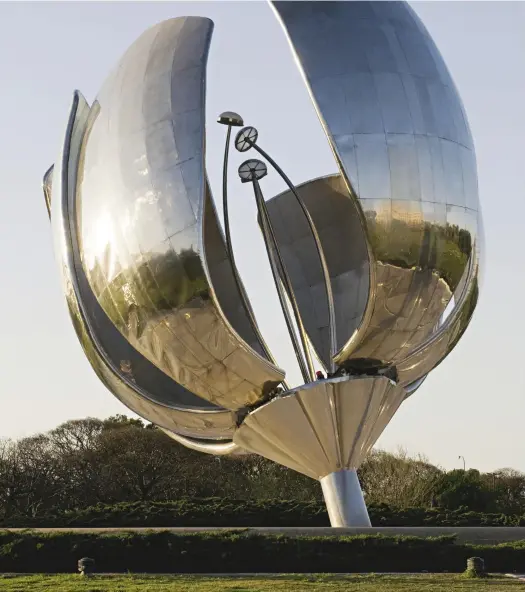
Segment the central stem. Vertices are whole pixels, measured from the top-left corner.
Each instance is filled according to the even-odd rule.
[[[348,469],[331,473],[320,479],[320,481],[330,521],[332,527],[371,527],[371,524],[358,477],[355,469]]]

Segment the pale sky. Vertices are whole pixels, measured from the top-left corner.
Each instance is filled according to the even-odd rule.
[[[259,128],[261,145],[273,155],[295,183],[338,171],[277,19],[266,2],[214,2],[187,3],[0,2],[0,161],[2,196],[0,203],[0,251],[3,255],[3,279],[0,300],[2,315],[0,339],[0,438],[17,438],[53,428],[65,420],[90,416],[103,417],[128,411],[99,382],[83,354],[70,321],[60,287],[41,185],[42,175],[56,157],[62,139],[73,90],[79,89],[91,103],[107,74],[126,49],[146,28],[167,18],[192,15],[209,17],[216,23],[208,66],[207,123],[207,166],[215,196],[219,200],[224,128],[214,123],[217,114],[227,109],[241,113],[246,123]],[[448,469],[462,466],[461,455],[468,466],[488,470],[509,466],[525,471],[525,369],[524,354],[525,318],[521,313],[525,283],[524,275],[525,195],[523,188],[525,172],[525,2],[443,2],[415,2],[411,3],[435,40],[457,84],[469,118],[476,147],[486,241],[485,267],[480,301],[471,325],[459,345],[413,397],[403,404],[377,444],[388,451],[402,447]],[[231,165],[232,232],[241,271],[265,336],[283,368],[290,367],[292,358],[283,323],[276,323],[277,300],[272,291],[269,271],[256,221],[252,194],[235,182],[235,171],[243,156],[234,154]],[[268,175],[262,186],[267,199],[284,188],[275,175]]]

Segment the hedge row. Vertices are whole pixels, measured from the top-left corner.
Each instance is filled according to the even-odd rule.
[[[277,500],[259,501],[235,501],[218,498],[202,499],[183,499],[171,502],[149,502],[123,503],[112,505],[100,505],[60,514],[35,517],[13,517],[0,521],[0,527],[76,527],[171,526],[242,527],[275,526],[306,527],[329,526],[328,516],[323,502],[302,502]],[[368,507],[373,526],[525,526],[525,516],[511,516],[500,514],[486,514],[467,511],[463,509],[455,510],[412,508],[402,509],[382,505]]]
[[[78,559],[87,556],[93,558],[97,572],[174,573],[297,572],[415,572],[425,570],[431,572],[459,572],[465,569],[467,557],[482,556],[489,571],[506,572],[522,570],[525,563],[525,542],[492,546],[456,545],[453,537],[424,538],[371,535],[333,538],[272,536],[243,531],[231,531],[184,534],[165,531],[159,532],[104,534],[12,532],[0,532],[0,572],[45,573],[75,572]]]

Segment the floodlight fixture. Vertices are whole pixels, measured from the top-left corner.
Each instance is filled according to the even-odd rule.
[[[238,113],[231,111],[225,111],[218,116],[217,122],[221,124],[230,126],[239,127],[244,125],[243,119]]]
[[[264,162],[256,159],[251,159],[244,162],[239,166],[238,173],[242,183],[252,182],[252,181],[256,180],[258,181],[263,178],[267,175],[267,168]]]
[[[235,145],[236,149],[240,152],[245,152],[251,148],[257,142],[258,136],[258,132],[256,128],[251,126],[247,126],[249,127],[245,127],[238,132],[235,139]]]

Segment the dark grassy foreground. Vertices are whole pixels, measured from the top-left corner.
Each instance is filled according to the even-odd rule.
[[[114,592],[118,591],[135,592],[215,592],[223,591],[250,592],[322,592],[383,592],[396,591],[411,592],[430,591],[434,592],[471,591],[504,592],[510,589],[523,589],[523,582],[500,578],[491,578],[484,580],[468,580],[456,575],[390,576],[373,575],[361,576],[285,576],[273,577],[255,576],[251,578],[221,578],[189,576],[98,576],[88,579],[77,576],[34,575],[26,576],[0,577],[0,590],[7,592]]]
[[[423,538],[408,536],[364,535],[332,537],[269,535],[240,530],[234,531],[183,533],[160,531],[102,533],[55,532],[47,533],[28,531],[11,532],[0,531],[0,573],[70,573],[76,570],[78,558],[87,557],[95,559],[95,571],[102,573],[177,573],[181,574],[218,573],[334,573],[424,572],[433,573],[443,572],[458,573],[464,571],[468,557],[483,557],[487,570],[494,573],[523,572],[525,567],[525,540],[496,545],[455,544],[454,536]]]

